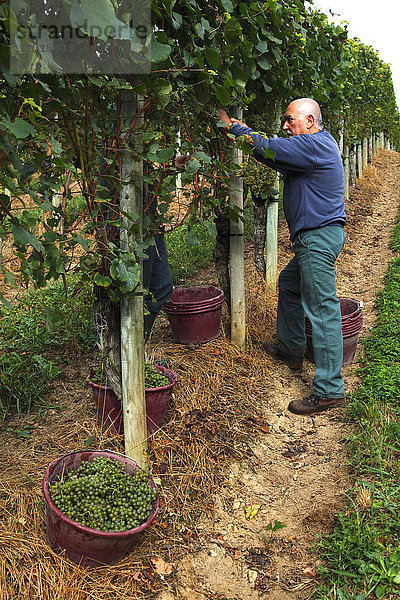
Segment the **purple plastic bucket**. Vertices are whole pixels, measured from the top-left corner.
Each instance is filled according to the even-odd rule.
[[[139,468],[133,460],[113,452],[103,451],[79,451],[64,456],[54,461],[47,468],[41,485],[46,503],[46,532],[49,544],[54,551],[58,553],[64,552],[70,560],[83,566],[94,567],[105,565],[113,565],[120,561],[135,543],[142,532],[149,527],[156,517],[159,509],[159,500],[158,493],[153,505],[153,509],[148,519],[141,525],[134,529],[118,532],[104,532],[92,529],[79,524],[64,515],[57,507],[51,498],[48,485],[57,480],[62,474],[71,470],[77,470],[81,463],[87,461],[91,462],[96,457],[104,457],[118,460],[125,467],[125,471],[129,474],[135,473]],[[150,477],[149,481],[151,486],[156,489],[154,482]]]
[[[343,357],[342,366],[347,366],[353,362],[356,352],[358,342],[359,334],[362,328],[363,320],[362,306],[360,302],[349,298],[339,298],[342,320],[343,350]],[[314,363],[314,356],[312,342],[312,327],[309,319],[305,315],[305,329],[307,341],[306,348],[306,354],[308,359]]]
[[[213,286],[204,286],[202,287],[184,287],[175,289],[170,300],[162,306],[168,317],[173,336],[176,342],[184,344],[202,344],[218,337],[219,333],[222,306],[224,301],[224,295],[223,291]]]
[[[359,335],[358,333],[351,336],[343,337],[343,355],[342,366],[346,366],[351,364],[355,357],[358,341]],[[315,362],[314,357],[312,342],[312,338],[307,336],[306,351],[306,355],[309,360],[314,363]]]
[[[163,425],[168,406],[174,387],[178,380],[177,374],[167,368],[155,365],[158,371],[170,379],[170,383],[165,386],[154,388],[146,388],[145,392],[146,406],[147,428],[148,434],[153,433],[159,429]]]
[[[147,433],[151,434],[157,431],[163,424],[173,389],[178,380],[178,376],[173,371],[155,364],[158,371],[167,377],[170,382],[168,385],[157,388],[146,388],[145,392]],[[124,433],[123,418],[121,402],[111,387],[99,385],[90,381],[90,377],[93,376],[93,370],[89,371],[88,383],[92,390],[93,397],[96,404],[98,420],[99,424],[105,429],[112,427],[116,432],[122,434]]]
[[[123,428],[122,406],[120,401],[111,387],[97,384],[90,380],[93,375],[93,370],[89,370],[88,383],[92,390],[92,395],[96,405],[98,423],[106,430],[112,428],[119,433],[122,433],[121,428]]]
[[[183,286],[175,288],[170,299],[163,305],[170,309],[175,308],[183,308],[185,309],[205,307],[215,305],[224,301],[224,292],[214,286],[197,286],[185,287]]]

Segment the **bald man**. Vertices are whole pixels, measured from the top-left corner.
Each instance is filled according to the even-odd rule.
[[[343,345],[340,305],[336,292],[335,262],[345,243],[344,171],[337,143],[323,127],[320,107],[316,101],[310,98],[301,98],[290,103],[284,115],[283,129],[288,138],[268,138],[254,131],[245,124],[228,116],[224,109],[220,109],[220,119],[224,122],[229,133],[237,137],[242,136],[253,145],[253,156],[259,161],[281,173],[284,181],[283,207],[294,249],[294,257],[280,273],[277,319],[277,344],[266,342],[262,345],[268,354],[285,363],[293,370],[302,370],[306,341],[304,313],[312,324],[312,342],[316,368],[312,393],[305,398],[292,400],[287,409],[294,414],[307,415],[318,413],[344,402],[344,384],[342,375]]]

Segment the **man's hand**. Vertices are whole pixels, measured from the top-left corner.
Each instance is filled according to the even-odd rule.
[[[237,119],[233,118],[231,118],[231,120],[232,124],[236,123],[244,127],[248,127],[248,125],[244,123]]]
[[[230,118],[227,114],[225,110],[221,108],[219,108],[219,112],[220,120],[226,123],[226,125],[228,129],[235,123],[237,123],[242,126],[247,127],[249,127],[244,123],[235,118]]]
[[[174,164],[176,168],[183,169],[187,164],[189,162],[190,156],[189,154],[186,154],[182,155],[178,155],[174,160]]]
[[[221,108],[218,108],[219,112],[220,120],[223,121],[228,129],[230,128],[232,124],[232,120],[227,114],[225,110]]]

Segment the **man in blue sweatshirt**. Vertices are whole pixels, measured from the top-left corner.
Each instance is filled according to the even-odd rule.
[[[288,408],[293,414],[305,415],[317,413],[338,405],[344,400],[344,383],[341,371],[343,355],[343,342],[340,303],[336,295],[335,262],[345,243],[344,227],[346,219],[344,204],[344,171],[336,140],[323,128],[320,108],[317,102],[307,97],[292,101],[285,112],[283,129],[289,137],[271,139],[255,132],[245,124],[228,116],[224,110],[220,108],[220,117],[231,134],[237,137],[243,136],[254,146],[253,155],[256,159],[281,173],[284,181],[283,206],[295,255],[279,275],[279,293],[277,317],[277,344],[263,343],[266,352],[296,370],[302,369],[306,339],[304,313],[312,324],[312,340],[316,371],[313,383],[313,393],[307,397],[291,401]]]

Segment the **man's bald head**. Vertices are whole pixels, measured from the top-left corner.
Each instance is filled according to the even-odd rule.
[[[288,107],[285,114],[285,120],[283,128],[289,136],[294,135],[298,135],[306,133],[316,133],[322,129],[322,117],[319,105],[316,101],[310,98],[300,98],[291,102]]]
[[[320,129],[322,129],[322,116],[320,107],[318,103],[314,99],[308,98],[303,98],[292,101],[292,104],[295,105],[295,109],[300,112],[306,116],[309,115],[313,116],[316,126]]]

